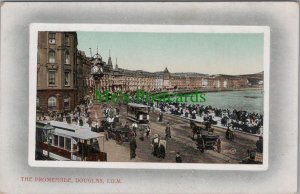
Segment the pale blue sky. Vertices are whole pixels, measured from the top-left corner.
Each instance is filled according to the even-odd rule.
[[[100,53],[105,61],[107,61],[110,48],[111,52],[111,56],[115,66],[115,59],[117,56],[119,67],[135,70],[144,70],[152,72],[157,71],[162,71],[167,66],[170,72],[194,72],[212,74],[242,74],[257,73],[263,71],[263,34],[256,33],[248,34],[243,33],[239,34],[211,33],[146,33],[124,32],[78,32],[78,49],[86,52],[86,56],[90,56],[89,48],[91,47],[94,55],[98,45]]]

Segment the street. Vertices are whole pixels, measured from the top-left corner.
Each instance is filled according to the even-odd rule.
[[[247,149],[251,149],[255,148],[255,144],[258,139],[258,137],[247,134],[235,133],[235,138],[232,142],[225,138],[225,129],[214,127],[216,135],[219,135],[222,143],[222,149],[220,154],[215,150],[207,150],[203,153],[197,148],[196,141],[192,139],[192,131],[189,125],[189,121],[187,119],[168,114],[164,114],[163,122],[157,122],[158,112],[150,112],[150,124],[151,132],[149,138],[145,137],[143,142],[137,136],[136,140],[137,144],[136,154],[136,158],[131,160],[129,158],[129,143],[125,141],[122,145],[118,145],[113,139],[106,143],[106,150],[108,154],[108,161],[115,162],[120,161],[143,162],[175,162],[176,151],[180,153],[184,163],[226,163],[235,164],[240,162],[243,158],[247,157]],[[151,142],[153,135],[157,134],[161,137],[165,137],[165,129],[168,122],[170,122],[172,138],[167,141],[166,157],[164,159],[155,157],[152,153],[153,149]],[[120,119],[123,124],[127,121],[132,122],[127,119],[126,107],[122,105],[120,113]]]

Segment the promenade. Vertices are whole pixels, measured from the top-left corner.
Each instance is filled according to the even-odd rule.
[[[176,152],[180,152],[184,162],[189,163],[228,163],[235,164],[240,162],[243,158],[247,157],[247,149],[251,149],[255,148],[255,144],[259,137],[242,133],[236,133],[235,139],[234,141],[230,141],[225,138],[225,134],[226,130],[219,126],[214,126],[215,133],[220,136],[222,143],[222,149],[221,154],[213,150],[208,150],[203,153],[197,148],[196,141],[192,140],[192,131],[189,125],[189,121],[185,118],[176,116],[169,114],[164,114],[163,122],[157,122],[158,111],[150,112],[150,126],[151,130],[150,137],[146,138],[142,142],[138,137],[137,140],[136,158],[132,160],[128,157],[130,156],[129,143],[125,142],[120,145],[113,140],[105,141],[105,151],[108,153],[108,162],[155,162],[175,162],[175,158]],[[152,155],[152,149],[151,140],[155,133],[162,137],[165,137],[165,128],[168,122],[171,124],[171,130],[172,138],[167,141],[166,157],[164,159],[156,157]],[[123,124],[127,121],[126,107],[122,105],[120,112],[120,119]]]

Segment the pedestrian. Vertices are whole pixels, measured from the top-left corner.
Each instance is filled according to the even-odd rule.
[[[146,137],[149,138],[150,132],[150,127],[151,126],[147,125],[146,130]]]
[[[161,158],[165,158],[166,154],[166,143],[167,143],[165,139],[161,138],[163,139],[160,139],[159,144],[159,157]]]
[[[95,126],[95,132],[98,132],[99,128],[99,124],[97,120]]]
[[[135,136],[137,136],[137,130],[138,126],[136,122],[133,122],[132,126],[132,130],[133,130]]]
[[[161,110],[159,113],[159,122],[162,122],[163,120],[163,114]]]
[[[185,113],[185,117],[188,118],[189,114],[188,110],[186,109]]]
[[[153,103],[152,107],[152,111],[154,114],[155,110],[155,105]]]
[[[169,122],[168,121],[167,126],[165,130],[165,139],[168,140],[168,138],[171,138],[171,130]]]
[[[132,137],[131,141],[130,142],[130,159],[132,159],[136,157],[136,150],[137,146],[135,137]]]
[[[195,108],[192,112],[192,119],[196,119],[196,111]]]
[[[176,163],[182,163],[182,158],[179,152],[176,153],[176,159],[175,157]]]
[[[80,117],[79,122],[79,126],[83,126],[83,121],[82,117]]]
[[[159,142],[160,140],[158,134],[154,134],[154,137],[152,141],[153,150],[153,154],[154,156],[158,156],[159,154]]]
[[[90,127],[91,127],[92,121],[90,117],[89,116],[87,122],[89,126]]]
[[[220,153],[221,153],[222,148],[222,144],[220,138],[218,138],[217,143],[217,152]]]
[[[109,128],[112,129],[113,121],[114,123],[114,118],[111,116],[107,118],[107,121],[109,125]]]
[[[117,116],[120,114],[120,110],[117,106],[116,110]]]

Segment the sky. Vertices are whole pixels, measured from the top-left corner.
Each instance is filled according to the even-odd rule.
[[[264,42],[262,33],[169,33],[164,33],[126,32],[77,32],[78,42],[78,49],[85,52],[88,57],[90,53],[89,47],[94,55],[98,50],[104,61],[108,60],[110,50],[113,63],[115,65],[117,57],[118,67],[133,70],[143,70],[151,72],[162,71],[167,67],[171,73],[180,72],[193,72],[209,74],[224,74],[235,75],[257,73],[263,71],[263,44]]]

